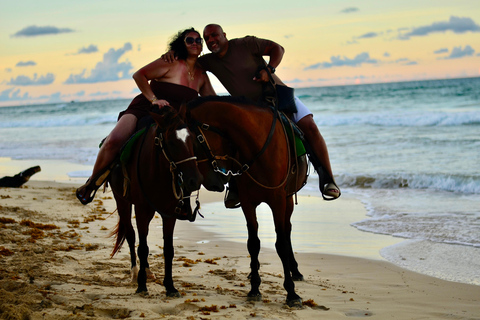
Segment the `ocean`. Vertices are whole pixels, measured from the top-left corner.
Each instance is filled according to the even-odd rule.
[[[449,280],[480,285],[480,78],[469,78],[331,87],[299,88],[294,92],[310,109],[327,143],[336,180],[344,195],[360,199],[369,214],[350,225],[363,232],[405,239],[397,244],[385,247],[379,252],[383,258],[403,267]],[[0,157],[15,159],[62,160],[78,164],[93,165],[98,151],[98,144],[114,126],[119,112],[128,106],[129,100],[98,101],[5,107],[0,107]],[[317,191],[318,179],[312,171],[304,193]],[[323,251],[315,246],[300,243],[295,251]],[[88,177],[90,171],[69,171],[71,177]],[[313,223],[321,223],[322,216],[311,215],[306,219]]]

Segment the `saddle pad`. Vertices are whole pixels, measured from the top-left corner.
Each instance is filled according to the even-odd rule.
[[[303,142],[303,133],[298,129],[294,123],[289,120],[283,113],[279,113],[281,114],[281,118],[285,128],[288,136],[291,142],[293,142],[292,135],[295,139],[295,143],[296,151],[298,157],[303,155],[306,154],[306,150],[304,145]],[[294,134],[292,134],[292,125],[294,130]]]
[[[145,127],[144,127],[132,135],[122,148],[120,152],[120,162],[124,165],[128,163],[131,157],[132,150],[135,144],[139,138],[141,136],[145,133],[146,129]]]

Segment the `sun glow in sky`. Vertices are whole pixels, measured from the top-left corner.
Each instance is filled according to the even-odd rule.
[[[138,69],[157,58],[166,51],[168,41],[178,30],[193,27],[201,32],[207,23],[221,24],[229,39],[249,35],[270,39],[285,47],[285,55],[277,73],[283,81],[294,87],[309,87],[451,78],[480,77],[480,6],[478,0],[442,0],[364,1],[342,0],[255,1],[177,0],[173,1],[149,0],[132,1],[127,0],[37,1],[30,0],[2,1],[0,13],[0,106],[6,106],[53,102],[132,98],[139,92],[131,76]],[[224,90],[212,74],[211,79],[219,94]]]

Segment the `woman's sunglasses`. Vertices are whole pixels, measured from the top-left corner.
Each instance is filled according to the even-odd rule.
[[[185,39],[185,43],[188,45],[193,45],[191,44],[195,43],[199,45],[202,45],[203,41],[203,39],[199,37],[200,38],[186,37]]]

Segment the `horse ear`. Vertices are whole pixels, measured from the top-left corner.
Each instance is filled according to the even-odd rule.
[[[186,120],[187,106],[184,102],[180,107],[179,112],[178,110],[178,114],[183,121],[185,121]]]
[[[159,113],[150,112],[150,114],[154,121],[160,126],[162,126],[161,123],[163,123],[164,118],[163,116],[158,114]]]
[[[160,110],[155,112],[150,112],[150,114],[154,121],[161,127],[165,127],[168,123],[170,117],[168,117],[169,112],[168,112],[167,108],[169,107],[164,107]]]

